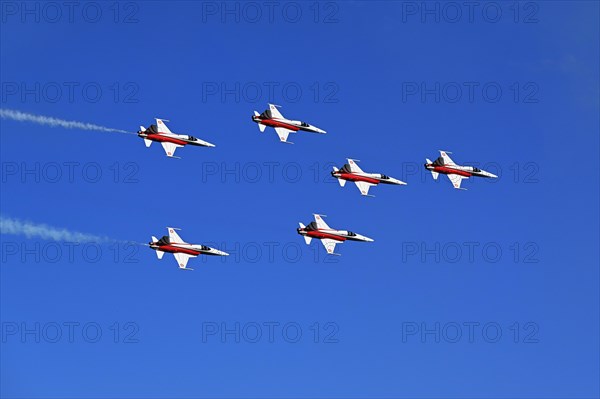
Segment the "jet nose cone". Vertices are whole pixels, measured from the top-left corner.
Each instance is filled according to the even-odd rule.
[[[229,256],[229,253],[225,252],[226,251],[217,250],[218,255],[223,256]]]
[[[372,242],[375,240],[371,238],[363,235],[357,235],[357,239],[358,237],[361,241],[368,242]]]

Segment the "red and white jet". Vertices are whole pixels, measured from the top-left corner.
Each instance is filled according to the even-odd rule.
[[[458,165],[448,156],[449,152],[443,151],[440,150],[440,156],[433,162],[427,158],[424,167],[432,173],[434,180],[437,180],[440,173],[447,175],[455,189],[461,189],[461,184],[463,179],[467,179],[472,176],[488,178],[497,178],[497,176],[491,173],[472,166],[464,166]]]
[[[189,258],[197,256],[201,254],[207,255],[224,256],[228,256],[229,254],[223,251],[217,250],[204,245],[194,244],[190,244],[183,241],[179,235],[175,232],[176,228],[167,227],[169,236],[163,236],[159,241],[156,237],[152,236],[152,241],[148,244],[151,249],[155,250],[158,258],[161,260],[165,252],[173,254],[181,270],[194,270],[186,267]]]
[[[347,159],[349,161],[340,169],[333,167],[332,176],[338,179],[339,183],[343,188],[348,180],[354,182],[363,196],[368,196],[369,187],[378,185],[380,183],[385,184],[406,185],[407,183],[382,174],[372,173],[366,173],[355,163],[359,160]]]
[[[210,147],[215,147],[215,145],[189,135],[177,134],[171,132],[164,122],[166,120],[155,118],[156,122],[156,125],[150,125],[147,129],[140,125],[140,131],[138,131],[138,136],[143,138],[147,148],[150,147],[153,141],[160,142],[164,148],[165,152],[168,157],[177,158],[174,154],[177,148],[187,145]]]
[[[278,106],[269,103],[269,109],[260,114],[255,110],[252,119],[255,123],[257,123],[261,132],[263,132],[267,126],[274,128],[279,137],[281,142],[292,144],[292,143],[287,141],[288,136],[290,133],[294,133],[300,130],[310,132],[324,134],[327,132],[309,124],[298,120],[291,120],[284,118],[277,108]]]
[[[368,237],[349,231],[331,229],[322,218],[325,215],[314,214],[315,220],[306,227],[303,223],[299,223],[298,234],[302,235],[307,245],[310,245],[312,238],[319,239],[326,249],[329,254],[340,255],[333,252],[336,245],[342,243],[347,240],[369,242],[373,242],[374,240]]]

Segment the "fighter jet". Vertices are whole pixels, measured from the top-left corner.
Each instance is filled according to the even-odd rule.
[[[306,227],[303,223],[299,223],[298,234],[302,235],[307,245],[310,245],[312,239],[314,238],[319,239],[326,249],[328,254],[339,255],[334,252],[336,244],[340,244],[347,240],[369,242],[373,242],[374,240],[365,236],[350,231],[342,230],[335,230],[330,228],[323,219],[324,215],[314,214],[315,220]]]
[[[264,131],[267,126],[273,127],[278,135],[281,142],[292,144],[292,143],[287,141],[288,136],[290,133],[294,133],[300,130],[310,132],[323,134],[327,133],[325,131],[309,124],[298,120],[291,120],[284,118],[277,108],[277,105],[269,104],[269,109],[260,114],[255,110],[251,120],[257,123],[261,133]]]
[[[407,183],[382,174],[372,173],[366,173],[355,163],[359,160],[347,159],[349,161],[340,169],[333,167],[332,176],[338,179],[339,183],[343,188],[348,180],[354,182],[363,196],[369,196],[368,192],[371,186],[375,186],[381,183],[385,184],[406,185]]]
[[[155,118],[156,121],[156,125],[150,125],[147,129],[140,125],[140,131],[138,131],[138,136],[143,138],[147,148],[150,147],[153,141],[160,142],[162,145],[168,157],[177,158],[174,154],[177,148],[187,145],[210,147],[215,147],[215,145],[189,135],[177,134],[172,133],[169,128],[165,125],[164,121],[169,121],[167,120]]]
[[[472,176],[475,176],[489,178],[497,178],[497,176],[491,173],[472,166],[465,166],[457,165],[448,155],[450,152],[440,150],[440,156],[433,162],[427,158],[424,167],[432,173],[434,180],[437,180],[439,173],[447,175],[455,189],[461,189],[461,184],[463,179],[467,179]]]
[[[152,236],[152,241],[148,244],[150,248],[156,251],[158,259],[162,259],[165,252],[172,253],[178,263],[180,269],[185,270],[194,270],[186,267],[189,258],[197,256],[201,254],[207,255],[224,256],[228,256],[228,253],[202,245],[185,243],[175,231],[178,228],[167,227],[169,236],[163,236],[159,241],[156,237]]]

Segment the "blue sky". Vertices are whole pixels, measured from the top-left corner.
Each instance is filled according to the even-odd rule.
[[[2,216],[115,239],[120,242],[74,247],[34,237],[2,234],[0,393],[3,397],[227,397],[391,397],[598,398],[599,318],[598,230],[599,4],[592,2],[489,3],[472,11],[459,5],[460,18],[446,3],[428,3],[435,14],[428,14],[420,2],[277,3],[271,19],[264,3],[206,2],[94,3],[58,13],[41,3],[30,3],[32,13],[24,12],[22,3],[3,2],[1,33],[2,108],[133,131],[159,117],[170,119],[170,129],[216,143],[217,148],[179,148],[180,160],[167,159],[158,144],[147,149],[135,135],[63,129],[1,119]],[[150,249],[123,242],[143,243],[166,232],[165,226],[181,227],[184,240],[212,244],[233,254],[227,258],[192,259],[193,273],[180,272],[170,255],[159,261]],[[298,221],[309,223],[312,213],[326,214],[331,227],[350,229],[375,239],[374,243],[346,243],[337,247],[342,256],[331,259],[316,241],[308,248],[295,231]],[[445,177],[435,183],[422,167],[425,157],[434,159],[439,149],[451,151],[457,163],[475,163],[501,176],[496,182],[469,179],[465,191],[454,190]],[[280,105],[283,115],[325,128],[327,135],[295,134],[292,145],[281,145],[270,128],[262,135],[250,119],[253,110],[263,111],[268,100]],[[360,159],[363,169],[407,180],[406,187],[382,186],[372,189],[375,198],[363,198],[352,184],[342,188],[328,176],[331,165],[342,165],[346,157]],[[240,334],[220,334],[239,326]]]

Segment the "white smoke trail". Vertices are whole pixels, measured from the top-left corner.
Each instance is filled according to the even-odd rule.
[[[15,235],[24,236],[28,238],[37,237],[48,240],[71,242],[84,242],[105,243],[116,242],[120,241],[104,236],[100,236],[71,231],[63,228],[57,228],[47,225],[28,222],[17,219],[0,216],[0,234]]]
[[[21,122],[30,122],[55,127],[61,127],[69,129],[77,129],[99,131],[105,132],[128,133],[132,133],[119,129],[115,129],[93,124],[74,121],[69,121],[51,117],[26,113],[20,111],[7,109],[0,109],[0,117],[4,119],[9,119]]]

